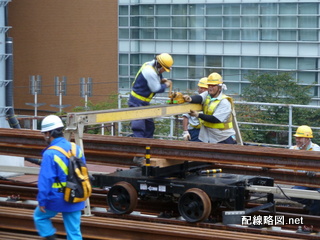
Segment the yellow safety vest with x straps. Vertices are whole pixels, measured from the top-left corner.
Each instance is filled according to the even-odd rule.
[[[222,99],[226,99],[231,103],[231,107],[232,109],[234,108],[234,104],[232,98],[224,94],[223,93],[221,99],[217,99],[213,101],[211,101],[211,99],[210,95],[208,95],[204,103],[203,112],[204,114],[209,115],[213,115],[214,112],[217,106],[218,106]],[[205,121],[203,121],[203,125],[206,127],[218,129],[223,130],[229,129],[233,128],[232,119],[232,114],[230,114],[230,116],[227,121],[228,122],[220,123],[213,123]]]
[[[130,94],[136,98],[142,101],[149,102],[150,102],[155,94],[156,93],[150,93],[149,96],[145,97],[146,96],[142,96],[138,94],[132,90]],[[137,78],[141,72],[144,68],[149,67],[153,69],[154,70],[155,70],[152,66],[147,63],[144,63],[137,73],[135,77],[135,79],[133,83],[132,82],[132,86],[133,86]]]
[[[66,152],[65,150],[60,147],[56,146],[52,146],[47,149],[54,149],[60,152],[68,158],[70,158],[72,155],[76,156],[76,144],[72,142],[71,143],[71,153],[70,151]],[[67,177],[68,174],[68,167],[65,163],[58,155],[54,155],[54,160],[59,166]],[[55,182],[54,184],[53,182],[52,188],[59,188],[64,187],[66,186],[66,182]],[[82,157],[82,153],[80,150],[78,156],[80,158]]]

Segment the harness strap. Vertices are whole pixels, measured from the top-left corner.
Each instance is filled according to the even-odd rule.
[[[71,151],[66,152],[64,149],[58,146],[52,146],[47,149],[52,149],[56,150],[60,152],[64,155],[69,159],[72,156],[76,156],[76,144],[72,142],[71,143]],[[68,175],[68,167],[60,157],[56,155],[54,155],[54,160],[66,175]],[[55,183],[52,184],[52,188],[63,188],[66,186],[66,182],[59,182],[61,181],[57,178]],[[80,151],[79,156],[80,158],[82,154],[82,153]]]

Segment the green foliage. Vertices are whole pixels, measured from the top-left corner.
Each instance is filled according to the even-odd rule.
[[[274,103],[295,104],[308,104],[311,100],[311,96],[307,94],[313,86],[311,85],[306,86],[298,85],[296,81],[295,82],[290,73],[283,73],[276,75],[267,73],[261,74],[255,72],[251,72],[245,77],[250,81],[250,85],[243,92],[242,97],[245,101],[260,102]]]
[[[87,102],[87,107],[83,106],[74,107],[73,112],[77,112],[94,111],[112,109],[117,109],[118,107],[118,94],[112,94],[105,100],[107,101],[99,102],[95,104],[90,101]],[[101,130],[101,125],[88,125],[90,126],[85,126],[84,132],[86,133],[93,134],[101,134],[102,128]],[[110,135],[111,133],[111,128],[112,128],[111,124],[106,124],[105,127],[105,135]],[[85,105],[85,101],[82,101],[83,105]]]
[[[283,73],[276,75],[267,73],[259,74],[256,72],[252,72],[246,77],[250,82],[249,86],[244,91],[241,96],[243,100],[250,102],[275,103],[284,104],[308,105],[311,101],[310,91],[313,86],[312,85],[304,86],[298,84],[289,73]],[[241,105],[236,107],[238,121],[243,122],[266,123],[284,125],[283,126],[242,125],[241,128],[242,136],[244,141],[260,143],[277,144],[288,145],[288,129],[285,125],[287,125],[289,121],[289,106],[275,106],[271,105]],[[320,114],[320,110],[304,108],[293,108],[293,125],[314,125],[319,125]]]

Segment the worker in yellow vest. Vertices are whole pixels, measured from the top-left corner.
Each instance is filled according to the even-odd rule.
[[[165,92],[166,88],[169,88],[172,84],[171,80],[162,77],[162,73],[166,72],[170,72],[173,64],[173,59],[171,55],[167,53],[162,53],[158,55],[151,61],[144,63],[137,73],[134,81],[132,84],[132,88],[128,102],[128,107],[139,107],[146,106],[150,105],[150,102],[156,93],[161,93]],[[135,120],[131,121],[131,128],[133,132],[133,137],[148,138],[153,138],[155,127],[153,119],[149,118],[147,119],[143,119]]]
[[[297,129],[295,134],[294,135],[296,143],[297,144],[289,148],[295,150],[317,151],[320,151],[320,147],[316,144],[311,141],[311,138],[313,138],[313,134],[312,130],[309,126],[305,125],[300,125]],[[306,206],[307,209],[310,215],[320,215],[320,200],[307,199],[299,198],[292,198],[292,200],[296,201]],[[320,192],[320,188],[315,187],[299,186],[294,186],[293,189],[311,190]],[[314,177],[316,176],[316,172],[312,172],[308,171],[307,172],[299,170],[299,172],[305,172],[306,175],[310,177]]]
[[[203,106],[203,113],[200,113],[191,109],[189,115],[197,117],[204,121],[200,129],[199,138],[202,142],[209,143],[214,143],[235,144],[237,143],[235,139],[235,131],[233,127],[232,118],[233,118],[232,111],[234,107],[232,98],[224,94],[222,90],[226,90],[226,86],[223,82],[221,75],[215,72],[209,75],[207,80],[208,90],[204,92],[199,95],[192,96],[184,95],[184,99],[186,102],[197,103],[201,103]]]

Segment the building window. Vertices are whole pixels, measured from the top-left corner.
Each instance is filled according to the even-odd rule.
[[[226,40],[240,40],[240,30],[236,29],[231,29],[229,30],[223,30],[223,39]]]
[[[222,30],[218,29],[209,29],[205,31],[206,39],[207,40],[222,40]]]
[[[172,17],[172,27],[185,27],[186,29],[187,25],[187,17],[185,16],[181,16],[183,17]]]
[[[265,69],[277,69],[277,58],[273,57],[260,57],[260,68]]]
[[[169,29],[170,25],[170,18],[168,17],[156,17],[156,27],[168,27]]]
[[[197,4],[197,1],[181,0],[177,3],[171,0],[168,5],[157,0],[141,1],[149,4],[130,3],[121,5],[121,0],[119,0],[119,38],[127,41],[120,41],[119,56],[119,87],[130,86],[128,79],[133,80],[142,63],[153,59],[156,53],[147,54],[143,52],[165,49],[172,50],[174,61],[173,71],[168,74],[175,79],[174,86],[182,90],[195,89],[197,83],[200,78],[214,72],[222,73],[223,78],[228,84],[228,94],[240,94],[249,81],[244,76],[252,70],[257,70],[261,72],[275,73],[289,71],[302,84],[311,84],[318,79],[317,57],[311,58],[320,50],[319,35],[319,14],[320,2],[303,2],[295,3],[290,1],[269,3],[265,1],[257,1],[233,3],[222,1],[207,0]],[[195,46],[199,47],[200,55],[194,54]],[[317,95],[320,87],[314,87]],[[252,42],[252,50],[248,44],[248,41]],[[296,44],[298,48],[296,52],[293,48]],[[298,58],[297,53],[301,56],[308,56]]]
[[[318,4],[316,3],[302,3],[298,4],[298,13],[301,14],[305,14],[309,15],[314,14],[318,14]]]
[[[296,60],[295,58],[281,57],[279,59],[279,67],[277,68],[282,69],[287,69],[291,70],[296,69]]]
[[[172,32],[172,38],[177,40],[178,39],[186,40],[187,38],[187,30],[183,29],[173,29]]]
[[[295,30],[281,30],[279,33],[279,40],[282,41],[296,41],[296,39],[297,31]]]
[[[242,57],[241,60],[241,67],[244,68],[258,68],[258,57]]]
[[[140,8],[141,12],[140,15],[149,15],[153,16],[154,14],[154,5],[141,5]]]
[[[240,57],[234,56],[230,57],[226,56],[223,59],[223,67],[228,68],[239,68],[240,66]]]

